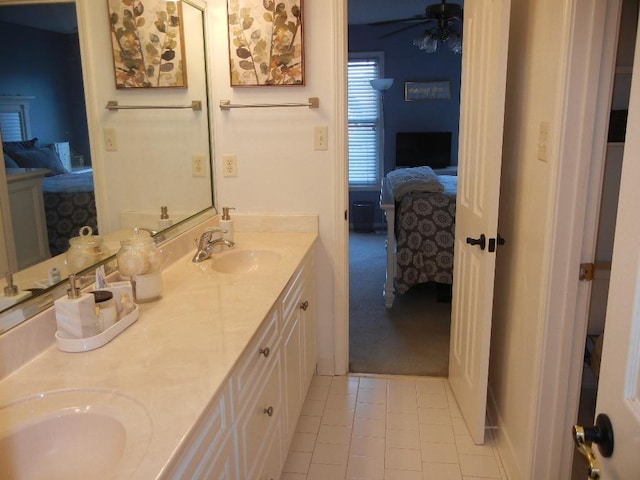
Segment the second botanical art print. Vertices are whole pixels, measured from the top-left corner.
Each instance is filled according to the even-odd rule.
[[[266,0],[228,0],[228,18],[231,86],[279,86],[304,85],[303,11],[303,0],[286,0],[282,1]]]
[[[186,62],[184,51],[184,36],[182,22],[182,6],[180,1],[155,0],[108,0],[109,14],[116,85],[117,89],[165,87],[187,87]]]

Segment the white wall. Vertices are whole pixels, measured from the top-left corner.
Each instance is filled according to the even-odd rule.
[[[512,6],[506,102],[503,161],[500,199],[499,230],[508,243],[497,254],[489,382],[489,407],[493,421],[498,423],[497,436],[500,451],[510,478],[530,479],[534,459],[535,419],[538,414],[538,378],[544,353],[541,341],[546,322],[546,288],[549,271],[549,241],[555,191],[555,173],[559,159],[554,146],[560,129],[562,100],[558,93],[563,74],[563,57],[566,53],[565,30],[567,0],[512,0]],[[550,122],[548,161],[540,161],[536,152],[540,122]],[[553,319],[560,326],[562,319]]]
[[[336,29],[333,18],[334,2],[306,1],[304,7],[305,86],[230,88],[229,77],[226,0],[209,1],[213,50],[210,56],[212,63],[212,86],[215,104],[221,99],[227,99],[234,103],[259,103],[306,102],[309,97],[319,97],[320,109],[297,108],[236,109],[228,111],[214,110],[215,162],[215,191],[217,205],[235,207],[237,212],[311,212],[319,214],[319,245],[316,265],[317,271],[319,322],[319,371],[332,374],[334,362],[334,289],[336,270],[336,229],[341,219],[336,217],[342,201],[335,196],[336,183],[346,181],[336,177],[340,160],[335,136],[336,116],[334,102],[338,94],[335,79]],[[325,151],[313,151],[313,130],[315,126],[329,126],[329,149]],[[222,174],[222,154],[233,154],[237,155],[238,177],[225,178]],[[339,5],[344,0],[335,0]]]

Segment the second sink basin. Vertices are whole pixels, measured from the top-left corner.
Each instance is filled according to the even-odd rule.
[[[113,392],[82,390],[67,390],[44,393],[0,408],[0,463],[3,467],[3,474],[13,479],[27,479],[116,478],[129,478],[146,452],[151,434],[151,424],[144,408],[134,400]]]
[[[281,259],[281,254],[272,250],[260,249],[246,249],[242,250],[230,250],[221,255],[212,257],[211,269],[223,273],[246,273],[264,271],[277,265]]]

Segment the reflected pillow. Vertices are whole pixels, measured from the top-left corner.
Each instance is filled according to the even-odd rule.
[[[16,151],[30,150],[34,150],[38,148],[37,144],[38,138],[34,138],[26,141],[4,142],[2,144],[4,152],[10,154]]]
[[[46,175],[50,176],[67,173],[62,164],[62,163],[54,149],[47,148],[40,148],[42,149],[16,151],[11,153],[11,157],[15,160],[19,167],[24,168],[45,168],[52,171]]]
[[[15,161],[10,157],[6,154],[4,154],[4,158],[5,168],[19,168],[19,167]]]

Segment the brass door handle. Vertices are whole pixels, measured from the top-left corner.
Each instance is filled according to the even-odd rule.
[[[599,414],[596,419],[596,425],[591,427],[583,427],[580,425],[574,425],[573,430],[573,438],[578,450],[588,461],[588,477],[595,480],[600,478],[601,472],[599,463],[591,448],[593,443],[597,444],[600,454],[604,457],[609,457],[613,454],[614,444],[613,429],[609,417],[605,414]]]

